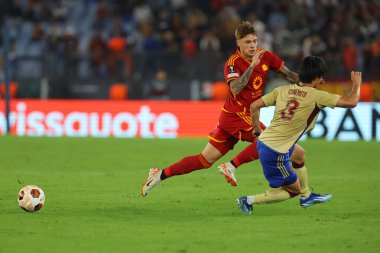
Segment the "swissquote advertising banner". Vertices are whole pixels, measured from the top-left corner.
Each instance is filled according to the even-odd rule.
[[[78,137],[109,137],[132,138],[167,138],[190,137],[206,137],[209,132],[214,129],[218,121],[218,115],[224,102],[160,101],[109,101],[103,100],[99,101],[89,100],[13,100],[11,104],[10,123],[12,134],[20,136],[48,136],[57,137],[61,136]],[[380,103],[361,103],[354,109],[337,108],[333,109],[325,109],[320,113],[314,130],[306,138],[325,138],[329,140],[355,141],[360,139],[380,141]],[[261,109],[261,120],[264,124],[269,125],[275,107]],[[0,134],[3,135],[6,131],[6,124],[4,103],[0,103]]]

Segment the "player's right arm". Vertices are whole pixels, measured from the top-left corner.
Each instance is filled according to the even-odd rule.
[[[352,89],[350,93],[347,95],[340,97],[338,101],[337,102],[336,106],[339,107],[351,108],[356,107],[360,97],[360,88],[362,81],[362,73],[357,71],[352,71],[351,74],[352,85]]]
[[[257,52],[257,50],[254,56],[253,55],[252,61],[250,65],[244,73],[238,78],[234,80],[230,81],[229,85],[230,85],[231,90],[236,94],[240,93],[248,83],[249,80],[254,69],[259,63],[264,53],[264,51]]]

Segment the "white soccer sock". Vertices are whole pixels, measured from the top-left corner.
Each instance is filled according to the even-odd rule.
[[[251,205],[254,203],[254,196],[247,196],[247,202],[250,206]]]

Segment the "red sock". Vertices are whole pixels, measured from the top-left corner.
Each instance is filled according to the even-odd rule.
[[[189,173],[193,171],[205,168],[209,168],[211,165],[203,156],[202,154],[197,154],[199,155],[189,156],[184,158],[178,162],[171,165],[164,169],[164,174],[165,172],[166,177],[171,177],[176,175],[180,175]]]
[[[253,161],[259,158],[259,156],[257,148],[257,142],[254,142],[248,146],[242,151],[238,154],[232,159],[233,162],[236,166],[236,168],[245,163],[247,163],[251,161]]]

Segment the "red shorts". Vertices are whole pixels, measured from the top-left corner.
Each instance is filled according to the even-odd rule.
[[[232,113],[227,113],[222,111],[219,119],[219,123],[217,127],[213,131],[209,133],[209,143],[212,145],[220,152],[224,155],[229,151],[233,149],[235,144],[240,140],[249,142],[253,143],[255,139],[252,134],[252,125],[251,121],[250,116],[239,113],[238,114]],[[266,127],[261,121],[260,125],[263,131]]]

